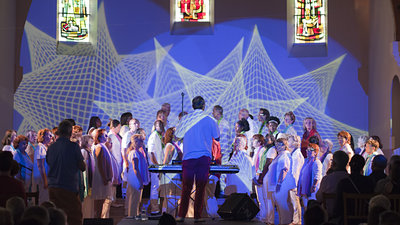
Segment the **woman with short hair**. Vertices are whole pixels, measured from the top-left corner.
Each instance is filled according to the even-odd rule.
[[[323,166],[322,169],[322,176],[324,177],[327,173],[328,170],[331,166],[332,161],[333,157],[332,151],[333,145],[332,141],[331,141],[328,139],[324,139],[320,147],[320,152],[318,156]]]
[[[276,149],[278,154],[276,158],[270,163],[267,175],[267,188],[270,196],[272,196],[272,207],[267,208],[267,224],[274,224],[274,205],[277,209],[279,218],[279,224],[288,224],[292,222],[293,218],[293,207],[289,192],[296,187],[294,178],[292,172],[292,158],[288,148],[287,137],[279,138],[275,142]]]
[[[14,155],[14,160],[17,161],[20,167],[20,171],[19,172],[16,176],[16,178],[20,180],[24,183],[24,187],[26,192],[31,192],[32,178],[33,163],[31,160],[29,156],[25,151],[27,147],[29,141],[27,137],[22,135],[19,135],[14,139],[13,144],[16,150],[16,152]]]
[[[304,209],[306,208],[309,200],[316,200],[316,194],[319,188],[322,177],[322,164],[317,156],[319,152],[319,147],[317,144],[309,143],[307,150],[307,157],[303,166],[301,170],[299,179],[298,184],[298,195],[302,198],[303,202]]]

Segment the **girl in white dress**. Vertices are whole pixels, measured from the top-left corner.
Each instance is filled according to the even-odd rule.
[[[103,204],[106,198],[112,195],[112,181],[113,175],[111,157],[107,148],[105,144],[107,141],[107,135],[104,129],[97,129],[95,133],[94,143],[95,147],[95,171],[93,177],[93,182],[92,197],[94,200],[94,218],[100,218],[102,213]]]
[[[34,154],[34,167],[33,172],[34,176],[33,180],[34,188],[35,190],[37,185],[39,194],[39,204],[45,201],[49,201],[47,177],[48,166],[46,162],[46,158],[48,145],[51,141],[52,136],[49,129],[45,128],[46,129],[39,130],[37,137],[38,145]]]

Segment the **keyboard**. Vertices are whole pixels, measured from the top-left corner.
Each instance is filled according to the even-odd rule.
[[[182,165],[150,165],[149,167],[149,171],[153,173],[182,173]],[[238,173],[239,171],[239,167],[236,165],[210,165],[210,173]]]

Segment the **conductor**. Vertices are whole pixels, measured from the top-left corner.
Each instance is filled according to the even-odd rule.
[[[183,184],[181,202],[176,222],[183,222],[188,210],[190,196],[194,181],[195,179],[196,189],[194,207],[194,214],[195,222],[204,222],[205,220],[201,218],[201,214],[203,206],[205,190],[205,187],[208,181],[209,172],[212,155],[212,139],[219,141],[219,131],[217,123],[215,119],[209,116],[204,113],[205,105],[205,101],[201,96],[197,96],[192,101],[193,112],[183,117],[177,127],[176,136],[179,138],[183,138],[183,160],[182,165],[183,177]]]

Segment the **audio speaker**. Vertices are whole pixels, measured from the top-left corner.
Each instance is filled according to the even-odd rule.
[[[222,218],[226,220],[251,220],[256,216],[259,211],[259,207],[257,205],[247,194],[241,193],[234,193],[230,195],[220,207],[217,212],[221,217]]]

